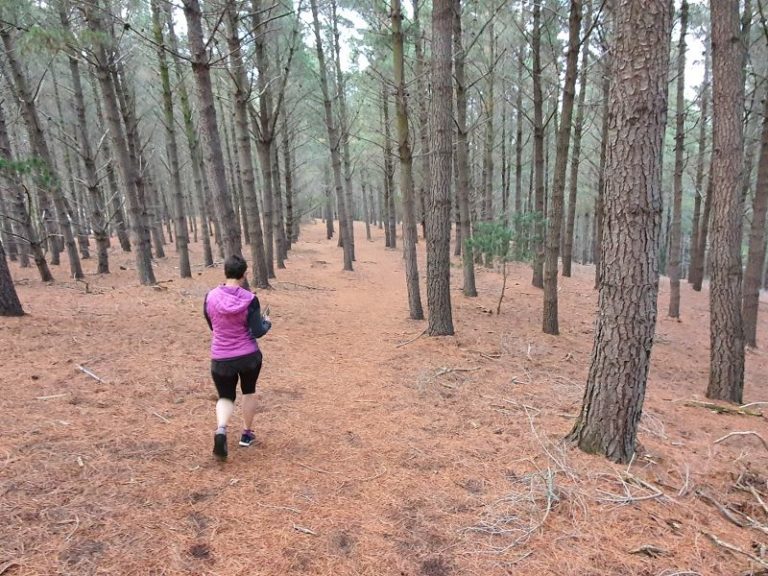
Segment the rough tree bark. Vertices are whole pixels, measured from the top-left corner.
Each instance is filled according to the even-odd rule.
[[[658,278],[658,253],[662,206],[660,157],[666,120],[669,50],[670,4],[668,0],[620,0],[616,10],[616,33],[612,53],[612,79],[609,110],[609,142],[607,151],[604,220],[602,247],[605,261],[612,263],[602,269],[594,343],[588,379],[581,412],[569,436],[584,451],[603,455],[616,462],[629,462],[634,455],[637,426],[641,415],[657,312]]]
[[[531,42],[533,59],[533,91],[534,117],[533,121],[534,137],[534,160],[533,158],[535,210],[540,216],[534,230],[533,249],[534,254],[533,267],[532,285],[543,289],[544,242],[543,244],[544,230],[543,219],[545,212],[544,143],[544,136],[541,53],[541,0],[534,0],[533,7],[533,29]]]
[[[700,104],[698,147],[695,181],[695,194],[692,221],[691,251],[688,275],[688,283],[694,284],[696,277],[696,266],[699,259],[699,248],[700,236],[702,228],[701,215],[702,198],[704,190],[704,175],[709,117],[710,65],[710,47],[705,43],[705,55],[704,76],[699,100]]]
[[[712,231],[710,301],[710,373],[706,397],[741,403],[743,390],[744,364],[744,337],[740,303],[742,288],[741,238],[743,205],[741,192],[744,142],[743,132],[744,81],[742,70],[744,55],[744,44],[739,34],[739,0],[712,0],[710,5],[712,29],[713,107],[713,151],[711,171],[712,193]]]
[[[9,269],[3,244],[4,243],[0,242],[0,316],[8,317],[9,316],[23,316],[24,312],[16,291]]]
[[[431,102],[430,149],[433,154],[431,181],[432,185],[429,204],[429,214],[427,222],[427,295],[429,313],[428,334],[434,336],[454,334],[450,293],[450,216],[451,212],[450,189],[451,185],[453,117],[452,42],[453,0],[434,0],[432,16],[433,54],[431,69],[432,73],[433,97]]]

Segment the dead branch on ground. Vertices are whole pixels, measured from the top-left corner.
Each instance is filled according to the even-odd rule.
[[[77,367],[77,369],[94,379],[100,383],[104,384],[108,383],[87,368],[79,364],[75,366]]]
[[[712,542],[716,545],[737,554],[742,555],[763,566],[768,567],[768,561],[767,561],[741,549],[734,545],[720,539],[713,534],[703,530],[699,531]]]
[[[425,329],[415,337],[405,342],[396,345],[396,348],[400,348],[417,340],[421,337],[427,333],[427,329]]]
[[[735,408],[709,402],[704,402],[695,400],[685,401],[684,405],[690,407],[700,407],[705,408],[717,413],[724,414],[744,415],[762,417],[762,413],[742,408]]]
[[[768,443],[761,435],[754,431],[736,431],[728,434],[720,438],[713,443],[718,444],[726,440],[731,437],[738,436],[754,436],[758,438],[762,444],[765,449],[768,450]]]

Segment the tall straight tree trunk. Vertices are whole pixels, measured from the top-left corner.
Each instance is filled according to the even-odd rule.
[[[15,32],[6,26],[0,29],[0,37],[5,50],[5,55],[11,75],[12,83],[12,88],[21,107],[21,114],[24,120],[33,154],[43,162],[46,170],[50,171],[50,176],[42,186],[49,188],[55,208],[59,228],[63,237],[68,257],[72,277],[80,279],[84,276],[70,220],[66,209],[64,193],[58,180],[54,175],[54,159],[47,142],[40,120],[35,97],[18,59],[18,53],[14,36]]]
[[[218,95],[218,90],[216,97],[219,103],[219,112],[221,120],[222,150],[223,150],[228,176],[228,183],[232,193],[233,209],[235,216],[238,229],[242,229],[245,243],[250,245],[250,230],[247,224],[247,216],[243,217],[245,211],[244,202],[242,199],[243,193],[242,174],[239,157],[233,151],[233,147],[232,140],[237,136],[230,137],[230,123],[227,117],[233,115],[225,108],[223,99]],[[236,135],[235,120],[230,118],[231,122],[231,134]]]
[[[343,245],[344,270],[353,271],[351,230],[349,228],[341,172],[341,156],[340,152],[341,142],[339,131],[334,119],[332,109],[328,83],[325,57],[321,38],[317,4],[317,0],[310,0],[313,18],[314,31],[319,68],[320,81],[324,104],[325,120],[331,157],[334,185],[339,207],[339,222]]]
[[[516,113],[515,128],[516,126],[515,139],[515,215],[521,214],[522,209],[522,155],[523,147],[522,136],[523,132],[522,128],[523,112],[523,93],[522,89],[523,83],[524,59],[523,48],[518,46],[517,55],[517,86],[515,92],[516,101],[515,103]]]
[[[611,54],[612,72],[609,118],[609,145],[607,150],[604,222],[602,245],[604,260],[612,265],[603,267],[599,295],[599,306],[590,368],[581,411],[569,436],[584,451],[603,455],[616,462],[629,462],[635,454],[636,431],[641,416],[657,313],[658,273],[657,263],[662,206],[660,157],[666,123],[669,50],[670,4],[668,0],[620,0],[615,10],[616,34]]]
[[[544,280],[543,328],[544,333],[555,335],[559,334],[557,281],[561,231],[563,222],[563,205],[571,131],[572,118],[575,96],[582,12],[581,0],[571,0],[569,20],[569,48],[566,59],[566,67],[563,94],[562,115],[558,131],[556,145],[555,173],[552,189],[552,209],[550,213],[547,234]]]
[[[368,194],[366,188],[365,172],[361,176],[361,190],[363,203],[364,217],[366,234],[366,238],[368,241],[372,241],[370,226],[371,221],[370,214],[370,207]]]
[[[588,80],[587,70],[590,58],[588,36],[582,40],[580,72],[579,77],[579,93],[576,108],[576,116],[573,128],[573,150],[571,158],[568,203],[568,209],[563,246],[562,265],[562,276],[571,277],[571,264],[573,256],[574,238],[574,228],[576,213],[579,171],[581,155],[581,142],[583,133],[587,84]],[[587,16],[584,20],[584,28],[587,35],[592,25],[592,0],[587,0]]]
[[[291,134],[288,129],[287,115],[285,113],[282,118],[283,152],[284,160],[285,182],[286,212],[287,252],[291,249],[293,242],[297,240],[294,235],[295,224],[294,219],[294,210],[293,206],[294,202],[293,173],[291,154],[292,141]]]
[[[452,45],[453,11],[454,0],[434,0],[432,16],[433,55],[431,68],[433,92],[431,104],[430,149],[433,155],[429,212],[427,223],[427,296],[429,313],[428,324],[428,334],[432,336],[452,335],[454,331],[452,316],[450,292],[450,217],[451,211],[450,190],[451,184],[453,116]]]
[[[757,323],[762,272],[766,253],[766,214],[768,210],[768,98],[764,98],[764,105],[757,179],[752,204],[752,220],[750,225],[748,254],[744,280],[742,313],[744,325],[744,336],[746,345],[753,348],[757,347]]]
[[[474,251],[466,242],[472,238],[470,213],[469,186],[469,150],[467,120],[467,96],[465,66],[465,52],[463,47],[462,26],[461,18],[462,10],[460,0],[453,0],[453,34],[454,72],[456,88],[456,126],[457,130],[456,153],[457,183],[456,191],[459,207],[462,241],[465,245],[462,248],[463,280],[463,294],[468,297],[477,297],[474,266]]]
[[[382,101],[384,132],[384,155],[386,219],[384,224],[387,229],[387,234],[385,238],[389,239],[386,246],[392,248],[396,248],[397,242],[395,197],[394,180],[394,164],[392,152],[392,142],[390,130],[389,101],[388,89],[385,81],[382,81]]]
[[[505,228],[508,226],[509,216],[508,212],[509,178],[507,155],[507,107],[505,98],[502,102],[501,135],[501,173],[502,221]]]
[[[4,171],[0,171],[0,177],[12,195],[11,200],[14,208],[13,213],[20,232],[29,245],[29,250],[34,260],[42,281],[51,283],[54,279],[50,270],[45,256],[43,243],[40,239],[33,223],[30,211],[25,201],[25,195],[19,180],[15,179]],[[6,120],[3,102],[0,102],[0,159],[8,163],[13,163],[15,159],[12,152],[11,143]]]
[[[213,257],[210,237],[208,209],[203,181],[204,177],[203,160],[198,138],[192,115],[192,110],[181,63],[178,57],[174,56],[174,68],[176,83],[176,93],[179,98],[180,109],[182,115],[192,171],[193,184],[197,201],[203,246],[203,260],[204,266],[209,267],[213,266]],[[168,36],[169,48],[173,54],[178,54],[178,41],[175,33],[173,16],[170,7],[165,5],[165,16],[168,29]]]
[[[483,163],[483,219],[488,222],[494,219],[493,195],[494,181],[494,161],[493,156],[495,139],[494,126],[494,90],[495,44],[494,19],[491,17],[487,30],[489,41],[488,49],[489,55],[489,68],[486,78],[486,92],[484,96],[485,132]]]
[[[430,166],[428,112],[427,100],[429,96],[427,87],[429,81],[424,77],[428,70],[425,66],[424,40],[420,22],[420,11],[422,5],[419,0],[412,0],[413,10],[413,20],[412,24],[413,30],[415,56],[416,60],[414,69],[416,83],[419,137],[421,150],[421,177],[418,195],[419,216],[422,228],[422,235],[426,239],[426,219],[427,211],[426,206],[428,194],[431,189],[430,176],[431,171]]]
[[[695,180],[695,194],[692,221],[691,254],[688,275],[688,283],[694,284],[696,276],[696,266],[699,256],[699,239],[702,227],[701,216],[702,194],[704,190],[704,172],[707,143],[707,132],[709,117],[710,64],[710,47],[705,43],[705,63],[704,76],[700,96],[700,110],[697,164]]]
[[[95,38],[94,51],[96,76],[100,85],[104,106],[105,120],[112,144],[112,150],[116,157],[122,174],[133,236],[133,243],[136,248],[135,253],[137,270],[140,283],[144,285],[154,285],[156,282],[152,265],[150,240],[143,206],[140,200],[138,189],[141,177],[130,153],[125,134],[122,127],[116,89],[110,67],[111,62],[102,39],[107,29],[102,19],[100,2],[96,1],[87,5],[85,12],[89,27]]]
[[[4,317],[15,316],[23,316],[24,312],[16,291],[9,269],[3,244],[0,241],[0,316]]]
[[[214,101],[211,78],[210,60],[203,37],[202,24],[202,15],[199,0],[183,0],[183,8],[187,24],[189,46],[194,77],[197,90],[199,110],[206,148],[206,158],[205,165],[209,173],[209,178],[218,225],[222,234],[222,245],[225,257],[232,255],[241,255],[241,243],[240,232],[237,228],[230,192],[227,186],[224,160]]]
[[[151,4],[154,36],[157,47],[157,52],[163,96],[163,104],[166,138],[166,153],[169,165],[174,203],[174,227],[176,239],[176,245],[179,256],[179,273],[181,278],[188,278],[192,277],[188,246],[189,242],[184,195],[182,186],[175,123],[173,99],[171,89],[169,69],[166,57],[162,13],[159,4],[159,0],[152,0]]]
[[[603,55],[603,74],[601,96],[602,100],[601,145],[600,160],[598,174],[598,188],[595,203],[595,220],[593,225],[595,241],[594,249],[595,277],[594,288],[599,289],[601,280],[603,257],[603,249],[602,245],[603,229],[604,199],[606,182],[605,173],[610,125],[609,126],[610,84],[611,80],[610,73],[611,64],[610,55],[607,49]]]
[[[250,247],[251,257],[254,264],[252,275],[253,283],[259,288],[269,288],[269,269],[265,252],[264,237],[259,210],[250,134],[248,113],[249,85],[247,75],[242,57],[238,15],[234,5],[229,5],[226,13],[229,55],[234,94],[233,101],[235,112],[235,137],[244,200],[251,239]]]
[[[342,140],[341,145],[347,218],[347,222],[351,244],[352,259],[355,260],[354,226],[354,205],[352,181],[352,173],[349,140],[350,131],[347,107],[346,92],[346,83],[341,64],[338,22],[336,0],[331,0],[331,17],[333,44],[335,57],[334,64],[336,76],[339,128],[340,136]]]
[[[402,19],[401,0],[391,0],[392,39],[394,80],[396,88],[396,120],[400,166],[400,186],[403,196],[403,238],[407,288],[408,294],[410,318],[421,321],[424,317],[421,300],[416,248],[417,230],[414,195],[413,166],[409,135],[408,106],[407,108]]]
[[[711,171],[712,193],[712,232],[710,302],[710,374],[706,397],[738,403],[742,402],[744,370],[744,338],[740,302],[742,291],[742,273],[741,250],[743,207],[741,192],[744,142],[743,131],[744,81],[742,70],[744,62],[744,46],[739,29],[739,0],[712,0],[710,6],[712,23],[713,113],[713,153]]]
[[[74,99],[74,106],[79,136],[80,155],[83,161],[85,172],[85,185],[90,199],[91,215],[91,221],[97,248],[97,274],[109,274],[109,261],[108,256],[109,236],[105,204],[96,166],[95,157],[90,140],[83,88],[78,59],[71,54],[68,59]],[[70,23],[68,14],[69,0],[59,3],[59,15],[63,30],[69,33]]]
[[[544,136],[541,53],[541,0],[533,0],[533,22],[532,43],[533,63],[534,145],[534,157],[533,161],[534,173],[534,183],[535,211],[538,215],[533,232],[533,251],[534,255],[532,285],[543,289],[544,243],[545,189],[544,156]]]
[[[671,292],[669,304],[668,315],[673,318],[679,318],[680,314],[681,240],[682,199],[683,193],[682,181],[683,177],[685,137],[685,100],[684,96],[685,80],[686,48],[686,38],[688,18],[688,0],[681,0],[680,17],[680,34],[677,59],[676,129],[675,136],[675,161],[673,185],[673,205],[668,274],[670,279]]]
[[[281,177],[279,161],[279,147],[278,142],[276,139],[273,146],[273,166],[274,180],[273,185],[275,204],[274,221],[276,244],[278,248],[276,258],[278,269],[285,269],[285,264],[284,262],[287,257],[287,237],[285,231],[283,211],[282,190]]]
[[[324,168],[324,181],[323,179],[326,202],[325,203],[325,210],[324,214],[326,226],[326,236],[328,240],[332,239],[335,231],[333,222],[334,218],[332,204],[332,197],[330,179],[329,171],[327,165]]]

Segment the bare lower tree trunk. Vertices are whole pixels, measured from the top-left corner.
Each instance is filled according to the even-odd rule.
[[[557,279],[561,232],[563,221],[563,205],[570,139],[577,73],[582,12],[581,0],[571,0],[569,20],[569,48],[566,59],[565,81],[563,91],[561,119],[557,135],[554,179],[552,189],[552,205],[547,232],[544,277],[543,333],[559,335]]]
[[[206,167],[209,173],[209,183],[211,187],[218,224],[222,231],[222,242],[225,256],[241,255],[241,245],[240,232],[237,228],[230,192],[226,182],[225,167],[212,88],[209,57],[203,37],[202,24],[202,16],[199,0],[183,0],[184,12],[187,23],[189,45],[194,76],[197,89],[199,110],[206,148]]]
[[[657,260],[662,207],[660,158],[666,121],[669,50],[670,4],[668,0],[620,0],[616,9],[616,36],[611,58],[613,79],[610,97],[610,144],[607,151],[603,246],[604,260],[612,265],[603,267],[599,296],[599,306],[590,368],[581,412],[569,437],[584,451],[603,455],[616,462],[629,462],[634,455],[637,426],[641,416],[657,312],[658,276]]]
[[[608,148],[609,128],[609,116],[610,68],[610,53],[606,50],[603,57],[602,106],[601,146],[597,195],[595,203],[596,212],[593,226],[595,239],[594,255],[595,269],[595,289],[599,288],[602,273],[603,251],[602,245],[603,229],[604,198],[606,181],[605,176],[605,170]]]
[[[453,30],[454,72],[456,88],[456,125],[457,129],[456,154],[457,183],[456,192],[459,208],[461,226],[462,248],[463,280],[463,294],[468,297],[477,297],[477,292],[475,279],[474,260],[474,251],[466,242],[472,238],[469,192],[469,150],[467,120],[467,98],[465,64],[465,53],[463,44],[460,0],[453,0]]]
[[[233,81],[233,97],[235,113],[235,134],[244,201],[251,239],[250,250],[253,263],[252,280],[257,287],[264,289],[269,287],[269,270],[264,243],[264,231],[261,224],[251,144],[251,136],[249,132],[248,103],[250,96],[249,83],[242,56],[238,15],[233,4],[227,8],[227,21],[228,43],[231,74]]]
[[[294,221],[294,207],[293,168],[291,155],[292,139],[288,129],[287,115],[283,114],[282,119],[283,151],[284,160],[285,182],[286,208],[286,250],[289,251],[297,238],[294,235],[296,224]]]
[[[386,217],[384,226],[388,229],[386,237],[389,238],[387,247],[396,248],[397,242],[395,198],[394,177],[394,165],[392,151],[392,141],[390,131],[389,102],[389,97],[386,82],[382,80],[382,101],[384,132],[384,156]]]
[[[340,149],[341,139],[333,115],[329,91],[325,59],[320,31],[317,4],[317,0],[310,0],[313,17],[314,31],[319,68],[320,83],[324,102],[325,120],[331,157],[335,190],[338,201],[340,229],[343,243],[343,250],[344,270],[353,271],[351,230],[349,228],[343,187],[342,182]]]
[[[427,296],[429,313],[428,324],[428,334],[434,336],[454,334],[450,293],[450,220],[451,206],[450,195],[452,160],[453,108],[452,53],[453,0],[434,0],[432,16],[433,55],[431,71],[432,75],[433,97],[431,103],[431,142],[430,149],[433,154],[431,181],[432,185],[427,223]]]
[[[285,264],[284,262],[287,257],[287,238],[284,225],[281,179],[279,160],[279,146],[276,140],[273,146],[273,169],[274,177],[273,186],[275,203],[274,222],[277,251],[277,256],[276,260],[278,269],[285,269]]]
[[[429,143],[428,111],[427,100],[429,96],[427,88],[428,80],[424,77],[428,71],[425,65],[424,42],[423,33],[420,23],[420,13],[421,7],[420,0],[412,0],[413,8],[413,31],[415,56],[416,60],[414,70],[415,74],[417,98],[419,136],[421,151],[421,178],[418,197],[419,216],[422,228],[422,236],[426,238],[427,197],[431,189],[430,176],[431,170],[430,166]]]
[[[486,93],[483,99],[484,103],[485,125],[482,181],[483,185],[483,219],[490,222],[494,219],[493,195],[494,179],[494,145],[495,141],[494,124],[495,105],[494,98],[494,88],[495,46],[496,40],[494,30],[494,18],[490,18],[487,30],[489,41],[488,47],[489,67],[486,77]]]
[[[711,172],[712,190],[712,243],[711,258],[712,278],[710,288],[710,376],[706,396],[710,398],[742,403],[744,369],[744,340],[740,301],[742,290],[741,242],[742,232],[742,199],[741,192],[744,142],[743,133],[744,80],[742,73],[744,46],[739,33],[739,0],[713,0],[711,4],[713,67],[713,152]]]
[[[765,231],[766,225],[766,213],[768,209],[768,97],[764,103],[759,161],[757,179],[752,205],[752,221],[750,226],[748,255],[743,288],[743,306],[742,311],[744,326],[744,335],[746,345],[753,348],[757,347],[757,322],[759,307],[759,302],[763,265],[765,261],[766,249]]]
[[[668,315],[673,318],[680,318],[680,302],[681,228],[683,187],[682,187],[685,139],[685,100],[684,96],[686,51],[686,38],[688,18],[688,0],[681,0],[680,19],[680,37],[678,47],[677,74],[675,153],[675,161],[673,185],[673,204],[668,273],[670,280],[671,291],[669,304]]]
[[[524,69],[523,48],[519,47],[517,51],[517,84],[515,98],[516,117],[515,152],[515,215],[520,214],[522,210],[522,157],[523,145],[522,136],[523,132],[522,128],[523,112],[523,71]]]
[[[584,38],[582,47],[579,80],[579,93],[576,108],[576,116],[573,131],[573,151],[571,159],[568,202],[568,209],[563,247],[562,264],[562,276],[571,277],[571,262],[573,257],[574,237],[574,228],[576,212],[579,170],[581,157],[581,145],[584,123],[586,92],[588,80],[587,70],[590,56],[588,38]],[[584,29],[588,32],[592,25],[591,18],[592,2],[587,0],[587,17],[584,22]]]
[[[154,37],[157,44],[157,52],[163,95],[163,104],[166,138],[166,153],[168,158],[174,203],[174,227],[176,239],[176,245],[179,256],[179,273],[181,278],[188,278],[192,277],[188,246],[189,240],[184,201],[184,195],[181,181],[180,166],[176,136],[173,99],[171,89],[169,69],[164,48],[165,43],[163,29],[163,19],[158,0],[152,0],[151,6],[152,12]]]
[[[365,173],[361,174],[361,191],[362,195],[364,216],[366,235],[366,239],[370,242],[372,240],[370,226],[370,207],[368,194],[366,190],[367,186],[366,187]]]
[[[705,66],[703,83],[699,100],[700,104],[699,129],[697,164],[695,180],[695,190],[694,207],[692,221],[691,254],[688,275],[688,282],[693,285],[696,277],[696,264],[698,260],[699,242],[702,227],[701,216],[701,207],[704,188],[704,171],[707,142],[707,130],[709,118],[710,59],[710,48],[705,44]]]
[[[533,63],[533,88],[534,118],[533,122],[534,136],[534,157],[533,161],[535,181],[534,185],[535,209],[539,216],[535,225],[533,247],[534,255],[532,285],[539,288],[543,288],[544,242],[544,227],[543,220],[545,212],[544,135],[543,108],[541,50],[541,0],[534,0],[533,7],[533,26],[532,41]]]
[[[0,242],[0,316],[8,317],[9,316],[21,316],[25,314],[15,289],[6,258],[6,256],[2,242]]]
[[[403,17],[400,0],[391,0],[392,39],[394,80],[396,87],[396,120],[400,166],[400,185],[403,196],[403,239],[405,258],[406,282],[408,294],[410,318],[421,321],[424,317],[421,300],[416,248],[417,230],[414,195],[413,166],[409,135],[408,109],[407,105],[402,21]]]
[[[51,175],[43,185],[49,188],[55,208],[59,226],[67,252],[71,275],[76,278],[84,278],[83,272],[70,220],[66,209],[64,193],[57,178],[53,177],[54,165],[54,158],[50,151],[39,117],[35,95],[31,89],[18,59],[19,55],[14,37],[14,33],[8,26],[0,28],[0,37],[5,50],[5,55],[12,78],[12,87],[21,107],[21,111],[29,137],[30,145],[34,155],[42,161],[46,170],[50,171]]]

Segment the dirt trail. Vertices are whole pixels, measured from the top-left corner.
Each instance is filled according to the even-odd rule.
[[[702,397],[706,384],[708,333],[707,296],[683,288],[683,323],[660,319],[640,440],[644,451],[629,472],[664,493],[657,496],[602,459],[586,456],[560,442],[579,408],[591,347],[595,299],[591,268],[576,266],[574,278],[561,280],[562,336],[540,334],[541,293],[529,286],[529,268],[513,265],[501,316],[492,315],[501,281],[496,271],[478,269],[479,299],[469,300],[454,292],[455,337],[413,340],[427,324],[409,320],[401,251],[384,249],[379,230],[370,244],[358,228],[355,273],[341,272],[341,254],[319,223],[306,226],[273,290],[258,294],[271,309],[275,329],[261,342],[265,356],[256,447],[236,448],[237,425],[230,437],[230,461],[219,465],[210,455],[215,393],[208,374],[208,332],[200,311],[204,293],[221,280],[222,270],[196,268],[194,279],[178,280],[173,257],[158,263],[156,273],[164,289],[137,287],[131,257],[112,251],[112,276],[88,276],[88,288],[68,281],[42,287],[31,270],[12,269],[28,317],[0,320],[0,573],[15,574],[348,574],[441,576],[471,574],[667,574],[687,569],[703,575],[745,572],[749,563],[713,546],[701,533],[702,528],[746,550],[765,537],[727,522],[694,492],[704,488],[725,503],[748,507],[748,495],[735,489],[736,479],[764,490],[768,453],[748,437],[713,445],[727,431],[752,429],[768,438],[765,418],[722,415],[683,405],[685,400]],[[768,360],[763,349],[748,355],[746,401],[768,400]],[[629,553],[649,543],[663,550],[659,557]],[[768,310],[761,310],[760,339],[768,340]],[[666,310],[667,286],[663,282],[659,310]],[[460,287],[460,267],[453,267],[453,287]],[[84,367],[104,381],[100,383],[77,368]],[[748,510],[768,523],[759,508]]]

